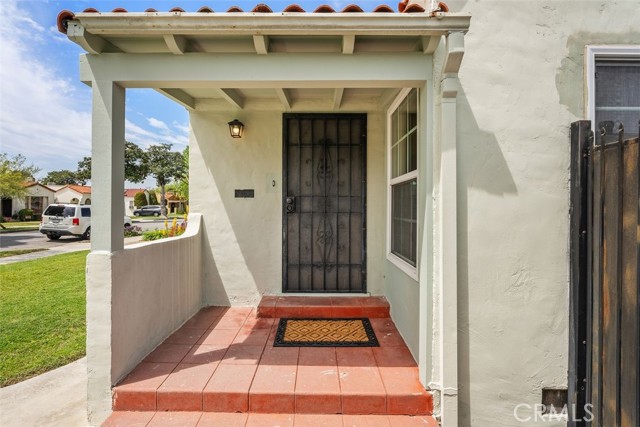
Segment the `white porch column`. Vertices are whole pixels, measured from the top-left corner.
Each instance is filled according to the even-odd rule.
[[[110,413],[111,407],[112,365],[112,254],[123,249],[124,179],[124,140],[125,90],[111,81],[93,81],[92,150],[92,191],[91,252],[87,258],[86,278],[87,294],[87,389],[88,404],[87,409],[89,425],[94,426],[100,425]]]
[[[454,32],[447,35],[446,55],[443,67],[443,78],[441,83],[440,164],[439,214],[440,230],[440,263],[439,292],[440,296],[439,319],[441,342],[440,348],[441,416],[441,426],[446,427],[458,427],[458,335],[457,326],[458,308],[457,289],[458,285],[457,268],[458,255],[457,250],[457,105],[456,99],[459,87],[458,72],[464,52],[464,33]]]
[[[91,246],[92,251],[104,251],[113,252],[123,249],[124,239],[122,230],[123,226],[124,206],[124,164],[125,90],[112,81],[92,81],[93,101],[92,126],[92,195]]]

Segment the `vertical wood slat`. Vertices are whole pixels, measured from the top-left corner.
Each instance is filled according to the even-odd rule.
[[[621,272],[621,333],[620,387],[621,427],[636,427],[640,424],[638,386],[638,380],[640,360],[640,319],[638,306],[639,290],[639,273],[638,268],[640,238],[639,203],[640,170],[639,166],[640,160],[640,138],[626,140],[621,147],[623,157],[621,183],[622,195],[622,201]]]
[[[584,407],[589,390],[587,381],[587,371],[590,358],[587,356],[588,328],[590,292],[589,255],[591,239],[587,232],[590,218],[590,199],[591,169],[589,165],[589,152],[592,141],[592,133],[590,129],[590,121],[585,120],[571,123],[571,177],[570,270],[570,321],[569,370],[568,391],[571,414],[568,421],[568,427],[576,427],[576,419],[582,419],[585,415]]]
[[[589,380],[591,392],[590,396],[593,412],[592,427],[600,426],[602,416],[601,411],[602,382],[601,363],[601,295],[602,272],[601,268],[602,228],[602,194],[600,190],[602,186],[602,163],[603,153],[599,146],[595,146],[592,152],[591,163],[593,171],[592,175],[591,200],[592,221],[590,225],[590,232],[592,245],[591,298],[591,338],[590,342],[591,354],[590,376]]]
[[[619,191],[620,151],[617,145],[604,145],[603,153],[604,163],[603,177],[604,181],[603,228],[602,268],[602,299],[601,303],[602,323],[602,367],[602,426],[618,427],[618,402],[619,398],[618,389],[619,331],[619,318],[618,314],[619,306],[619,273],[618,269],[619,251]]]

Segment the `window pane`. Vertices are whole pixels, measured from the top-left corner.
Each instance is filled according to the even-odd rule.
[[[399,161],[398,168],[398,176],[407,173],[407,140],[405,137],[398,145],[398,155]]]
[[[397,110],[392,114],[391,121],[391,140],[392,144],[396,142],[399,138],[398,133],[398,110]]]
[[[398,170],[398,162],[399,164],[398,157],[398,152],[399,146],[397,145],[392,148],[392,157],[391,161],[392,171],[392,178],[394,178],[398,176],[399,175]]]
[[[610,122],[608,132],[615,131],[611,126],[617,126],[616,122],[622,122],[625,127],[625,134],[634,134],[637,130],[638,123],[640,119],[640,62],[627,62],[623,61],[607,62],[596,62],[596,78],[595,83],[596,101],[596,110],[595,125],[599,126],[601,122]]]
[[[407,103],[406,97],[400,104],[398,108],[398,139],[406,135],[407,131]]]
[[[406,261],[412,266],[416,266],[417,226],[417,179],[408,181],[392,186],[392,207],[391,240],[392,244],[391,251],[396,255]]]
[[[417,89],[413,89],[409,94],[407,98],[407,105],[408,113],[407,111],[408,125],[408,129],[410,130],[417,126],[417,111],[418,107],[417,102],[418,104],[417,95]]]
[[[408,136],[408,147],[407,158],[408,168],[407,172],[411,172],[417,169],[417,132],[415,131]]]

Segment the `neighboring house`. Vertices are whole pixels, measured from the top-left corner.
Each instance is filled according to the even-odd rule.
[[[60,203],[88,205],[92,204],[91,203],[92,187],[88,186],[76,185],[71,184],[64,186],[55,192],[55,202]]]
[[[567,425],[566,419],[535,422],[533,408],[554,393],[575,402],[593,401],[601,414],[620,408],[631,411],[628,425],[638,425],[638,308],[615,312],[631,326],[624,338],[599,339],[608,348],[605,357],[591,344],[620,325],[597,321],[578,324],[569,271],[576,240],[570,230],[571,188],[579,185],[569,174],[586,152],[570,150],[570,122],[624,120],[631,136],[638,123],[640,47],[637,2],[529,1],[455,1],[451,11],[429,12],[431,2],[401,3],[402,14],[386,6],[364,13],[354,4],[337,14],[327,5],[306,14],[294,5],[279,14],[260,4],[253,12],[185,11],[130,13],[120,9],[110,12],[59,13],[58,28],[87,52],[80,60],[80,78],[93,90],[93,162],[106,167],[93,169],[94,228],[87,264],[87,309],[88,411],[92,425],[103,421],[111,407],[110,389],[203,305],[255,306],[266,295],[381,295],[389,300],[394,321],[417,362],[422,384],[434,394],[435,411],[444,427],[521,425],[516,416],[530,419],[522,425]],[[185,236],[124,249],[121,228],[125,107],[125,94],[128,88],[153,88],[188,109],[190,120],[190,222]],[[637,305],[637,273],[611,282]],[[609,368],[578,376],[575,369],[604,360]],[[245,126],[242,138],[231,138],[228,122],[238,118]],[[619,256],[617,239],[606,244],[609,257]],[[636,236],[631,234],[627,254],[637,256]],[[637,224],[637,214],[626,219],[624,230]],[[627,364],[630,370],[625,378],[615,368]],[[608,381],[600,397],[596,379]],[[579,342],[582,330],[594,332]],[[637,350],[621,352],[623,343]],[[601,240],[587,240],[597,249]]]
[[[28,182],[24,184],[26,192],[25,198],[2,198],[2,217],[11,217],[23,209],[31,209],[36,217],[39,217],[46,208],[48,204],[53,202],[55,193],[51,188],[36,182]]]
[[[168,213],[182,213],[186,212],[187,205],[187,201],[180,198],[174,193],[170,192],[166,192],[165,195],[166,204]],[[158,195],[158,201],[160,198]]]
[[[133,216],[133,212],[136,207],[134,203],[134,199],[136,195],[141,192],[145,193],[146,198],[148,203],[149,192],[145,189],[126,189],[124,193],[124,197],[125,215],[132,217]]]

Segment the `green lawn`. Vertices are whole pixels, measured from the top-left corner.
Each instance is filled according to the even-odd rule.
[[[0,361],[0,387],[15,383],[76,360],[85,354],[85,337],[86,333],[85,314],[85,261],[88,251],[78,252],[0,266]]]
[[[0,223],[1,224],[0,228],[12,229],[17,228],[29,228],[38,227],[40,223],[39,221],[16,221],[14,222],[6,222]]]
[[[49,249],[43,248],[39,248],[37,249],[32,249],[12,250],[8,250],[0,251],[0,258],[3,258],[18,255],[26,254],[36,252],[45,251]]]

